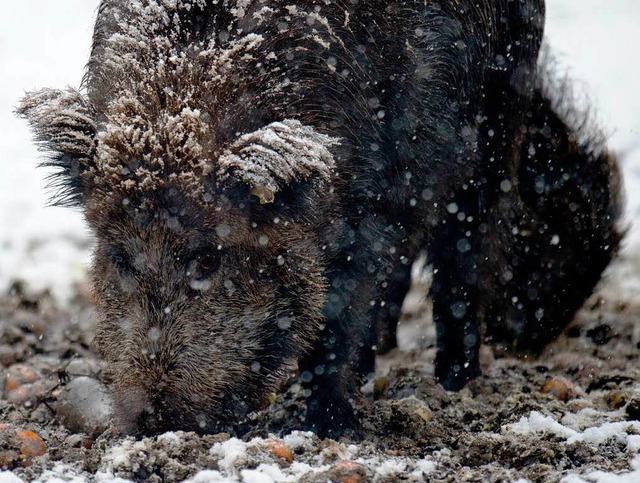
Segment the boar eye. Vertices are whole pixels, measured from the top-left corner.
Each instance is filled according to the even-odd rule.
[[[200,269],[204,272],[211,272],[215,270],[219,267],[219,258],[216,256],[207,255],[201,259],[199,263]]]
[[[187,275],[197,279],[205,279],[211,276],[220,266],[220,256],[216,253],[206,253],[196,257],[189,265]]]

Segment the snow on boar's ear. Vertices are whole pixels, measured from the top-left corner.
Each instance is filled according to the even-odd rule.
[[[234,178],[251,187],[251,194],[257,197],[261,204],[273,203],[277,194],[295,183],[311,180],[316,189],[325,185],[329,180],[335,164],[330,148],[338,144],[337,139],[320,133],[296,120],[288,120],[272,123],[258,130],[241,136],[222,153],[218,162],[218,179],[222,180]]]
[[[82,181],[82,175],[90,171],[95,153],[95,140],[96,128],[91,109],[86,98],[79,92],[70,88],[66,90],[45,89],[27,94],[15,113],[28,120],[35,135],[36,141],[41,151],[46,152],[50,158],[40,165],[58,169],[51,176],[51,187],[55,190],[52,200],[53,205],[79,205],[87,187]]]

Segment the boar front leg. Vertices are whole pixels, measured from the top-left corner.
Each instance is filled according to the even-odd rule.
[[[334,258],[327,271],[328,277],[327,297],[324,312],[325,317],[324,326],[312,352],[300,362],[300,379],[305,392],[307,407],[306,427],[322,437],[358,436],[358,427],[353,408],[363,377],[375,371],[375,357],[373,344],[375,344],[375,318],[371,316],[375,308],[370,302],[376,298],[376,277],[366,270],[368,256],[364,253],[357,253],[351,250],[342,252]]]
[[[480,319],[478,311],[479,301],[478,285],[479,263],[477,252],[477,209],[478,201],[471,189],[455,196],[448,204],[450,213],[436,228],[433,240],[428,250],[434,269],[434,275],[431,293],[433,300],[433,318],[436,326],[437,342],[437,351],[435,369],[436,378],[446,390],[459,390],[468,382],[481,374],[479,362],[479,349],[481,341]],[[459,217],[459,213],[464,213],[465,217]]]

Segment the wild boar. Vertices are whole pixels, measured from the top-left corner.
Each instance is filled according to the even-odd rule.
[[[265,404],[268,396],[297,366],[307,399],[307,414],[301,425],[324,435],[348,434],[357,429],[353,408],[362,379],[374,371],[377,325],[391,333],[409,280],[409,265],[425,250],[434,269],[433,306],[437,335],[436,377],[445,388],[455,391],[480,374],[478,353],[482,338],[519,350],[537,351],[562,330],[592,290],[619,245],[621,200],[616,159],[606,152],[601,136],[571,105],[566,89],[553,79],[540,55],[544,21],[543,0],[324,1],[310,0],[102,0],[86,75],[80,90],[44,90],[27,95],[18,111],[29,120],[50,160],[43,164],[58,168],[59,204],[81,206],[97,239],[91,276],[99,315],[94,346],[109,364],[119,416],[125,429],[145,433],[176,429],[210,432],[226,428]]]

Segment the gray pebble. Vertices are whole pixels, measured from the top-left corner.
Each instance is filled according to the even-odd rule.
[[[105,431],[111,423],[113,412],[113,402],[105,386],[95,379],[82,376],[74,379],[67,385],[60,396],[57,408],[57,412],[63,423],[72,432],[82,432],[93,436],[97,436]]]
[[[67,375],[72,376],[95,376],[96,372],[95,368],[91,364],[87,359],[77,358],[70,361],[66,367],[66,371]]]

